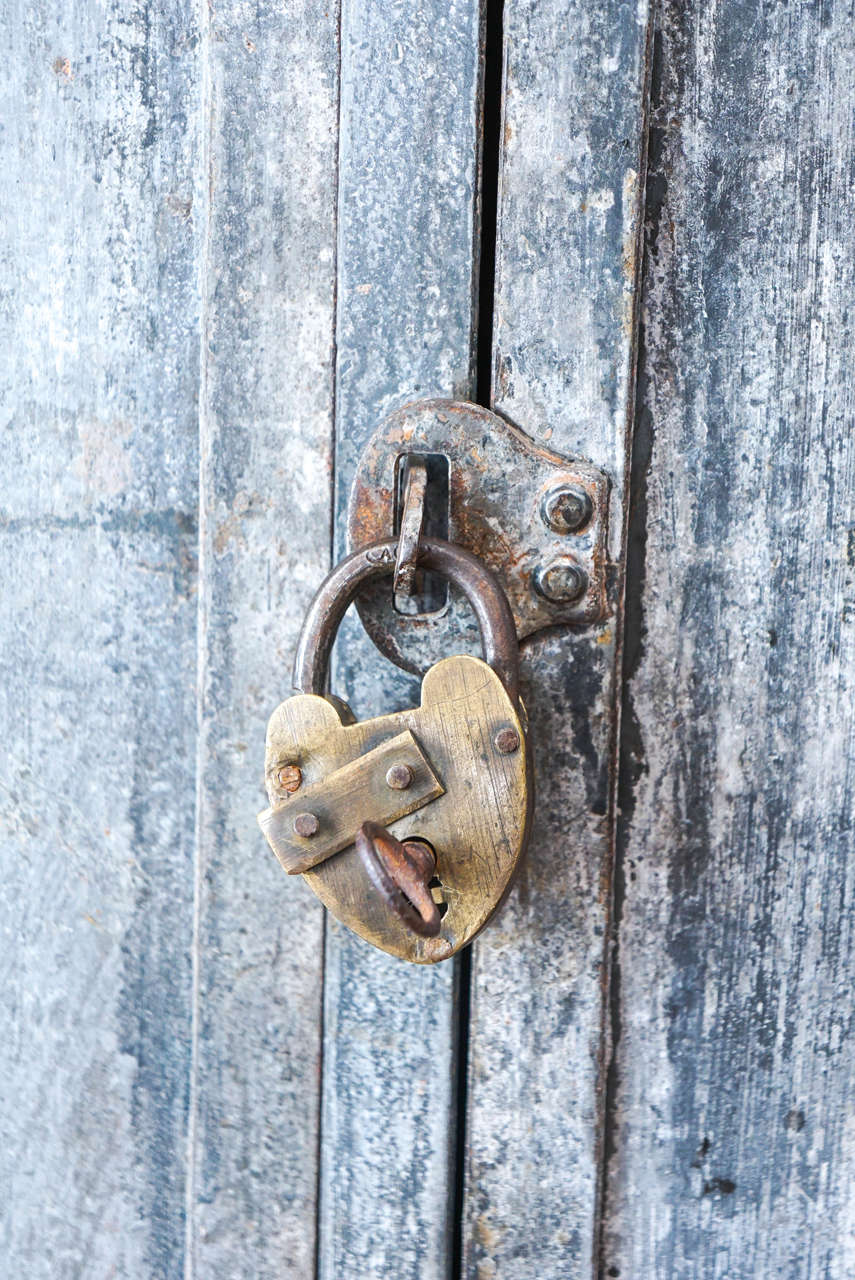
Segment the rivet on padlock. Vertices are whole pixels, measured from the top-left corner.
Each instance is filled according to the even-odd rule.
[[[266,775],[271,807],[258,816],[260,825],[281,863],[290,874],[302,873],[312,889],[337,918],[381,949],[416,963],[432,963],[449,957],[475,937],[505,896],[527,840],[532,795],[524,713],[519,700],[519,652],[509,604],[495,576],[471,552],[437,539],[418,540],[417,566],[445,576],[465,593],[480,624],[485,661],[465,654],[442,659],[424,674],[420,706],[365,721],[355,721],[346,705],[326,695],[328,659],[339,623],[363,583],[393,572],[400,543],[392,538],[366,547],[343,560],[324,581],[306,615],[295,662],[294,685],[299,692],[279,705],[267,726]],[[298,790],[283,794],[283,779],[301,777]]]

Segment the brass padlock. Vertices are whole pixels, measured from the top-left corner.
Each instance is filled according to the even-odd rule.
[[[296,694],[279,705],[268,724],[265,773],[270,806],[258,816],[260,825],[286,872],[302,875],[331,913],[362,937],[391,954],[416,963],[432,963],[451,957],[483,928],[507,892],[526,843],[532,801],[531,772],[524,713],[519,697],[519,647],[508,601],[493,573],[463,548],[435,539],[422,539],[418,551],[418,566],[443,575],[465,592],[480,624],[484,659],[463,655],[441,659],[424,674],[420,706],[358,723],[342,701],[324,695],[330,650],[342,617],[363,583],[393,571],[398,545],[395,539],[376,543],[349,556],[326,579],[310,607],[299,642],[294,673]]]

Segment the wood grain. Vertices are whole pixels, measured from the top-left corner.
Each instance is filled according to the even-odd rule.
[[[0,1254],[10,1275],[33,1277],[363,1277],[446,1280],[453,1268],[458,969],[409,969],[329,923],[305,886],[284,877],[257,830],[265,721],[287,678],[304,607],[344,540],[346,498],[358,452],[382,415],[418,395],[471,396],[482,24],[479,0],[341,6],[315,0],[58,7],[12,0],[2,18],[7,68],[0,94],[5,241],[0,251],[3,610],[0,622],[1,943],[10,1029],[0,1047]],[[630,1278],[848,1280],[855,1272],[852,1000],[855,544],[851,207],[855,52],[851,4],[663,3],[658,40],[632,536],[616,897],[618,934],[601,1276]],[[609,1027],[606,1009],[621,586],[613,575],[611,622],[580,635],[544,635],[527,644],[526,679],[539,790],[531,858],[501,916],[474,946],[463,1270],[467,1277],[536,1280],[595,1275]],[[587,456],[613,476],[609,554],[618,566],[623,548],[648,27],[646,4],[505,0],[506,80],[495,313],[495,406],[540,443]],[[416,704],[415,686],[346,628],[334,683],[363,717]]]
[[[466,1276],[537,1280],[592,1275],[596,1248],[604,1072],[607,1047],[604,1020],[611,862],[612,788],[621,579],[612,582],[610,621],[589,631],[540,636],[524,646],[537,798],[532,843],[517,887],[501,916],[474,947],[464,1245]],[[608,471],[613,480],[609,551],[615,566],[621,562],[624,524],[624,475],[632,397],[634,303],[645,126],[647,6],[505,0],[506,73],[495,306],[494,391],[496,408],[537,439],[564,453],[579,453]]]
[[[0,479],[3,607],[0,611],[0,830],[0,953],[3,959],[4,1033],[0,1042],[0,1253],[3,1274],[41,1280],[182,1275],[187,1097],[189,1079],[195,716],[194,712],[198,362],[197,229],[192,217],[198,135],[192,107],[199,62],[195,9],[165,0],[156,8],[12,2],[0,17],[6,66],[0,89],[3,221],[0,255],[0,400],[3,404]]]
[[[639,607],[628,655],[623,771],[617,1074],[604,1275],[742,1280],[759,1276],[843,1280],[855,1274],[853,1221],[855,1058],[851,1000],[855,906],[853,843],[855,612],[855,480],[852,211],[854,40],[851,4],[780,6],[727,2],[711,6],[663,5],[651,145],[642,374],[630,578]]]
[[[203,106],[207,143],[199,178],[207,233],[201,283],[205,299],[201,417],[202,470],[196,1030],[188,1275],[313,1278],[315,1264],[323,914],[314,896],[282,873],[256,826],[255,814],[263,801],[264,732],[271,707],[290,689],[290,668],[302,613],[329,564],[335,272],[338,39],[336,9],[318,0],[251,5],[231,0],[212,9],[204,43],[207,74]]]
[[[480,0],[427,0],[419,5],[346,3],[342,10],[341,128],[339,207],[336,445],[336,555],[343,556],[347,497],[359,451],[382,416],[415,397],[471,394],[476,184],[480,98]],[[454,1175],[454,965],[415,969],[374,950],[331,922],[326,946],[320,1249],[320,1280],[356,1275],[416,1280],[446,1280],[450,1261]],[[359,628],[344,626],[332,685],[360,717],[416,705],[418,684],[383,661]]]

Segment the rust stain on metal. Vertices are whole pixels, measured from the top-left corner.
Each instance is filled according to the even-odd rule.
[[[364,822],[358,834],[355,845],[370,880],[384,902],[409,930],[422,937],[436,937],[440,932],[441,920],[438,904],[434,901],[429,885],[436,867],[436,857],[430,845],[423,840],[413,839],[400,842],[378,823]]]
[[[521,430],[493,412],[463,401],[437,400],[411,403],[390,416],[379,427],[365,449],[355,474],[348,515],[348,543],[354,549],[393,535],[395,467],[406,454],[443,454],[449,459],[449,540],[471,551],[498,575],[507,595],[519,639],[546,627],[565,624],[587,626],[603,619],[609,612],[607,538],[609,481],[602,471],[583,460],[565,458],[528,438]],[[376,647],[398,665],[421,674],[442,651],[477,646],[476,628],[460,595],[452,590],[446,608],[427,615],[397,614],[387,593],[370,588],[356,604],[363,622]],[[547,565],[570,555],[584,572],[584,586],[575,598],[549,599],[535,589],[538,575]],[[571,519],[555,518],[556,495],[571,495],[578,511],[576,528]]]
[[[290,793],[296,792],[300,787],[302,783],[302,772],[298,765],[291,764],[282,766],[278,771],[277,776],[278,786],[283,790]]]
[[[511,754],[519,749],[520,743],[519,734],[512,727],[505,727],[497,732],[494,738],[494,744],[497,750],[502,754]]]
[[[427,464],[424,459],[414,455],[409,455],[404,483],[404,496],[393,588],[395,592],[410,595],[415,594],[418,553],[425,517],[425,503],[428,480]]]

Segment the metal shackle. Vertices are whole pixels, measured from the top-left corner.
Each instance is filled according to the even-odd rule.
[[[293,684],[296,692],[325,694],[330,653],[341,620],[363,584],[374,579],[393,574],[399,542],[395,538],[376,542],[353,553],[338,564],[323,582],[309,608],[301,632],[294,664]],[[473,609],[480,628],[484,659],[499,677],[515,708],[519,701],[519,650],[514,620],[505,594],[497,578],[476,556],[460,547],[439,539],[423,538],[419,544],[418,565],[444,576],[464,593]]]

